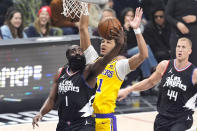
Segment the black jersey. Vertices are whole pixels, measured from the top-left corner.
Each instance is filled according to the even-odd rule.
[[[84,74],[80,71],[72,75],[70,75],[68,71],[68,67],[64,68],[63,68],[59,77],[58,82],[58,110],[59,120],[67,122],[67,121],[72,122],[79,121],[83,119],[92,115],[93,111],[92,103],[93,103],[94,98],[96,90],[97,89],[90,88],[84,79],[83,75]]]
[[[190,114],[192,114],[195,107],[195,103],[197,95],[197,87],[194,87],[193,83],[192,82],[192,76],[195,66],[192,64],[191,63],[183,69],[180,70],[176,68],[175,61],[177,60],[170,60],[165,72],[162,77],[162,79],[159,85],[159,96],[158,100],[157,105],[158,112],[162,115],[174,118],[175,117],[177,117],[185,115],[189,113]]]

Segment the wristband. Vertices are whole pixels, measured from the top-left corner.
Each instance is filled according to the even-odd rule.
[[[140,28],[136,28],[138,29],[133,29],[136,35],[137,34],[141,34],[141,32]]]

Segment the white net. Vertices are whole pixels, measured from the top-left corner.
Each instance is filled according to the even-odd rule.
[[[88,8],[88,3],[83,2],[75,0],[63,0],[63,10],[62,15],[63,13],[65,17],[71,17],[73,19],[77,17],[79,18],[80,16],[80,14],[89,15]]]

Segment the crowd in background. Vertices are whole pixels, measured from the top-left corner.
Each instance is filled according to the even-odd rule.
[[[157,63],[165,59],[169,59],[174,58],[175,46],[179,37],[185,36],[191,39],[193,43],[193,49],[195,49],[197,49],[196,41],[197,43],[197,1],[193,0],[147,0],[110,0],[104,5],[97,5],[93,4],[90,8],[90,20],[89,24],[90,30],[93,35],[99,36],[97,29],[99,21],[102,17],[111,16],[117,17],[120,21],[126,34],[127,44],[125,52],[125,57],[130,57],[138,52],[137,43],[133,29],[128,25],[128,19],[133,20],[135,12],[136,7],[141,6],[143,9],[144,14],[143,19],[141,25],[141,30],[143,33],[144,38],[148,45],[149,54],[149,58],[143,62],[139,69],[135,70],[136,75],[133,75],[133,77],[141,75],[141,79],[148,78],[157,65]],[[23,13],[16,5],[21,3],[17,3],[16,0],[0,0],[0,6],[1,10],[0,15],[0,39],[8,39],[25,38],[36,37],[57,36],[74,34],[78,34],[78,30],[79,22],[73,21],[68,19],[62,14],[63,10],[62,4],[62,0],[40,0],[40,4],[38,8],[34,13],[36,14],[34,19],[28,23],[24,22],[27,20],[23,15],[24,11]],[[193,54],[191,56],[191,60],[193,64],[197,65],[197,61],[194,61],[194,57],[197,55],[195,50],[193,50]]]

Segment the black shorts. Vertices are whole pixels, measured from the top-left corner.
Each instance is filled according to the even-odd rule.
[[[158,114],[155,119],[154,126],[154,131],[184,131],[190,128],[191,128],[191,127],[193,123],[193,119],[192,114],[182,116],[178,118],[171,118],[163,116],[159,114]]]
[[[79,120],[77,121],[72,123],[72,122],[67,121],[67,122],[61,120],[60,119],[56,129],[56,131],[95,131],[95,118],[91,117],[87,117],[89,118],[85,118],[81,120]]]

